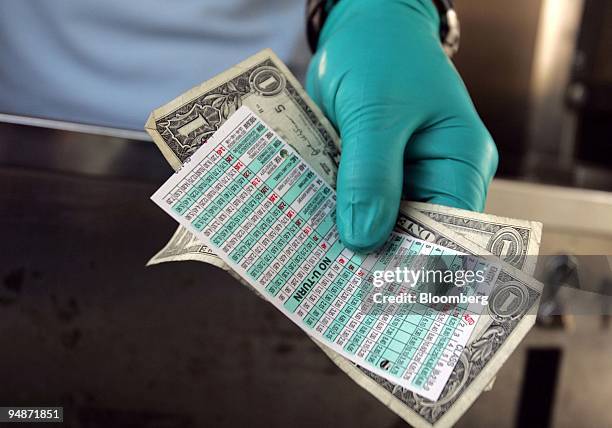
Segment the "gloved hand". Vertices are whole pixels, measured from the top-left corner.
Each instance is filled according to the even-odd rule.
[[[489,183],[497,168],[498,157],[495,145],[475,110],[463,82],[442,48],[439,38],[439,16],[431,0],[343,0],[333,7],[321,32],[316,53],[311,61],[307,77],[306,89],[339,131],[342,141],[342,152],[337,181],[337,220],[340,236],[344,244],[357,252],[369,252],[382,245],[388,237],[396,221],[401,199],[424,201],[482,212]]]

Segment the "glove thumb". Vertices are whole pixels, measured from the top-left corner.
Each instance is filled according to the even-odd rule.
[[[397,130],[390,129],[374,130],[361,130],[368,127],[359,127],[358,132],[343,136],[343,147],[338,174],[337,189],[337,225],[341,240],[350,249],[357,252],[369,252],[378,248],[386,241],[396,222],[401,199],[403,179],[403,153],[407,136],[399,135]]]

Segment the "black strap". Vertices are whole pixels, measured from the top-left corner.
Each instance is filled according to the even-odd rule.
[[[312,52],[315,52],[317,47],[319,36],[322,28],[332,7],[339,1],[337,0],[307,0],[306,15],[306,28],[308,44]]]
[[[448,35],[449,31],[448,15],[447,14],[449,10],[453,10],[453,5],[452,0],[432,0],[438,12],[440,19],[440,26],[439,33],[441,42],[445,42]]]

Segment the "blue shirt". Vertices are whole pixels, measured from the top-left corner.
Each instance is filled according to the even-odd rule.
[[[187,90],[264,48],[270,47],[300,73],[307,57],[303,22],[305,0],[0,0],[0,112],[65,120],[132,129],[141,129],[150,111]]]

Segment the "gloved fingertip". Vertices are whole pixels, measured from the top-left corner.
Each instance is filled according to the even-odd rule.
[[[369,253],[379,248],[387,241],[396,221],[398,208],[390,207],[388,201],[381,198],[376,198],[365,203],[339,203],[337,206],[337,221],[340,238],[343,244],[353,251],[360,253]]]

